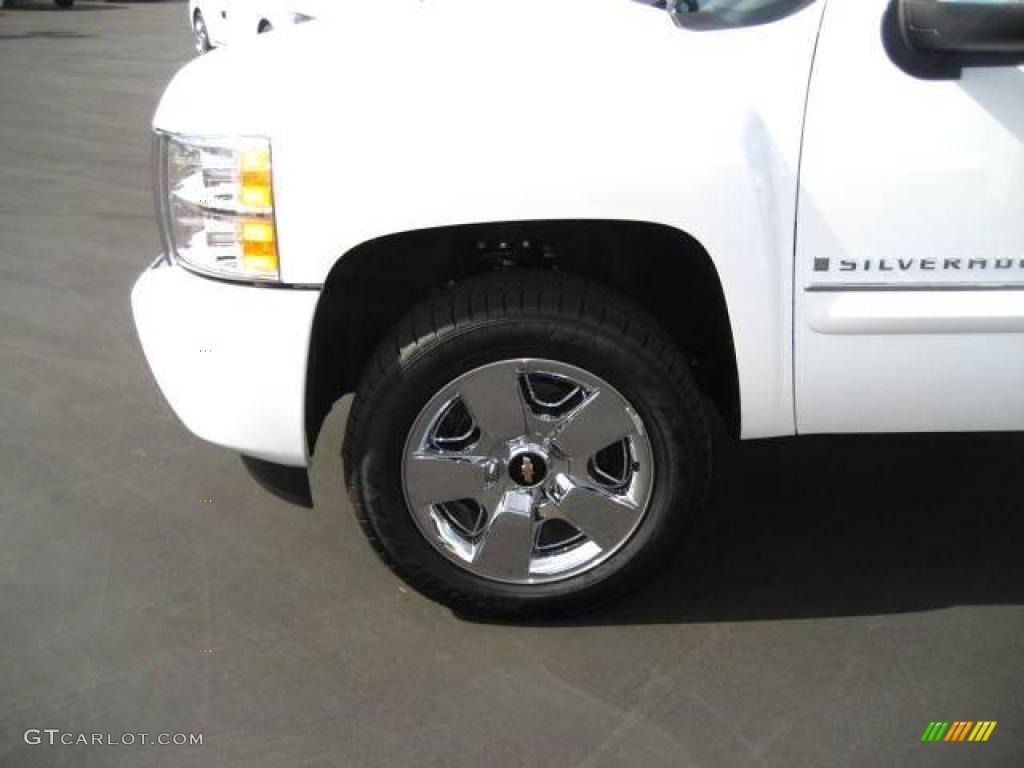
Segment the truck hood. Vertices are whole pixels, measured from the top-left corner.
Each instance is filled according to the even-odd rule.
[[[154,127],[171,132],[210,134],[257,133],[273,137],[284,132],[295,120],[306,122],[341,106],[353,119],[399,101],[433,111],[451,99],[481,102],[481,120],[499,120],[510,111],[531,108],[520,99],[537,99],[537,83],[558,84],[575,92],[608,87],[608,79],[661,79],[671,74],[653,69],[660,64],[657,47],[647,49],[643,62],[626,56],[625,50],[635,56],[636,46],[623,43],[639,33],[673,47],[678,56],[681,33],[664,12],[632,0],[517,0],[510,2],[479,0],[339,0],[316,6],[321,20],[299,25],[207,54],[186,65],[168,85],[154,118]]]

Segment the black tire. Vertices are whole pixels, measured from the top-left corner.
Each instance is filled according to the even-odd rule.
[[[472,279],[444,290],[405,317],[380,348],[359,387],[351,409],[343,451],[347,486],[360,524],[381,558],[411,586],[462,614],[498,618],[527,618],[579,612],[612,600],[651,577],[675,550],[704,499],[710,482],[711,437],[701,398],[684,357],[660,327],[638,306],[592,282],[554,272],[505,271]],[[631,403],[647,427],[654,460],[656,479],[647,511],[631,538],[610,558],[586,572],[553,583],[518,585],[481,578],[446,559],[420,532],[406,504],[401,471],[407,434],[424,405],[451,380],[494,361],[532,357],[562,362],[589,371],[610,383]]]
[[[211,51],[213,47],[209,37],[208,29],[205,23],[205,20],[201,12],[197,10],[194,15],[193,22],[194,47],[197,54],[202,54]]]
[[[65,9],[71,8],[73,6],[74,0],[55,0],[55,5],[60,8]]]

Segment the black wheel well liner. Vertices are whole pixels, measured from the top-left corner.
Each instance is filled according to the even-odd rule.
[[[700,390],[716,405],[730,435],[740,436],[740,400],[732,330],[721,282],[710,255],[696,239],[673,227],[643,222],[608,220],[565,220],[484,223],[414,231],[385,236],[360,244],[337,261],[325,282],[312,327],[307,374],[305,418],[307,443],[311,455],[321,427],[334,402],[354,390],[380,342],[401,317],[435,290],[481,272],[507,268],[557,269],[594,280],[622,293],[648,312],[664,327],[691,361]]]

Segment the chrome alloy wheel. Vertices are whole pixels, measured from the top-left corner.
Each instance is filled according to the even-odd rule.
[[[402,475],[405,500],[418,527],[429,542],[448,559],[476,576],[512,584],[538,584],[556,581],[587,572],[609,558],[629,540],[644,519],[654,488],[653,452],[641,418],[624,397],[601,378],[574,366],[540,359],[516,359],[494,363],[464,374],[440,390],[420,412],[406,441]]]

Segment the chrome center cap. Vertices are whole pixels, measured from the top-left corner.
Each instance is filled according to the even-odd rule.
[[[548,466],[546,458],[540,453],[535,451],[524,451],[513,456],[508,463],[508,470],[510,478],[520,487],[531,488],[541,484],[548,475]]]

